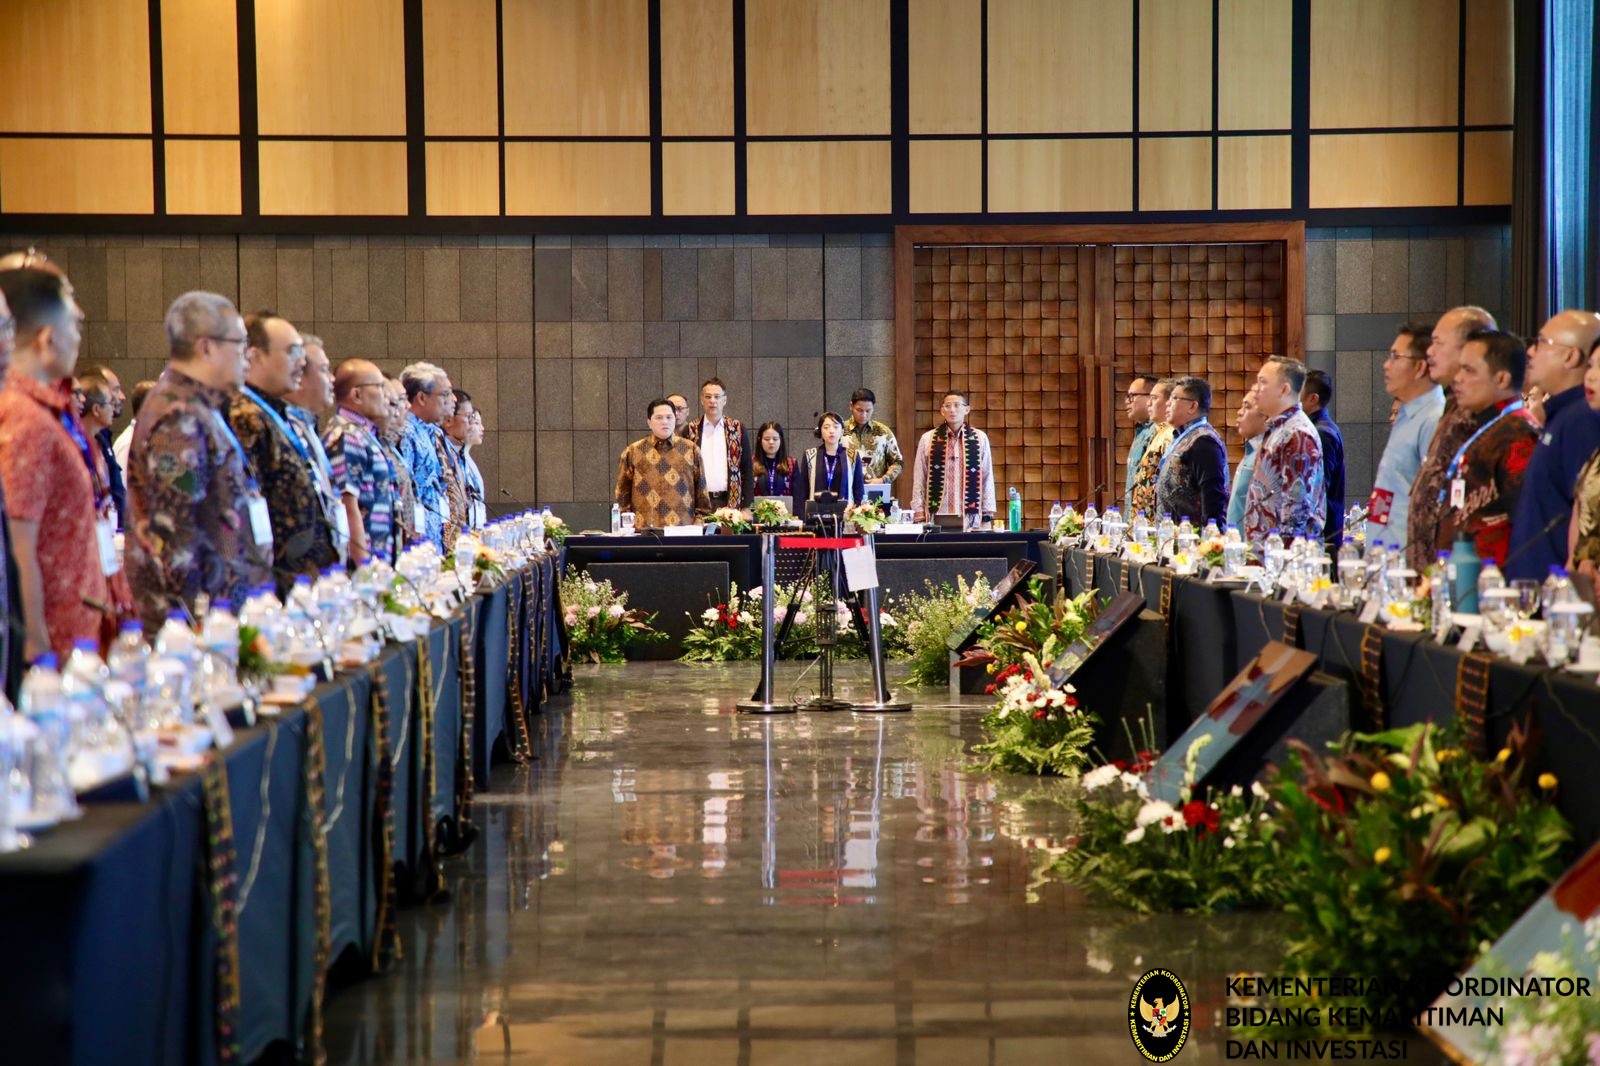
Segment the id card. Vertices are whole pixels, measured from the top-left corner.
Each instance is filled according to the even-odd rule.
[[[350,537],[350,528],[348,514],[342,503],[332,510],[333,521],[336,537],[336,543],[342,546],[348,544]]]
[[[273,538],[269,509],[266,499],[258,494],[249,497],[248,509],[253,538],[257,546],[271,546]]]
[[[1466,481],[1461,478],[1452,479],[1450,490],[1450,504],[1452,508],[1463,508],[1466,504]]]
[[[480,528],[486,525],[486,505],[481,501],[475,501],[473,505],[473,523],[475,528]]]
[[[420,535],[424,535],[426,531],[426,510],[420,502],[414,502],[413,527],[416,533]]]
[[[97,520],[96,525],[96,538],[103,575],[112,576],[122,568],[116,547],[114,523],[108,520]]]

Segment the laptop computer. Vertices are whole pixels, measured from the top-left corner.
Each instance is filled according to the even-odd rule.
[[[871,500],[875,499],[884,504],[890,500],[893,487],[892,483],[884,482],[880,483],[863,485],[864,499]]]

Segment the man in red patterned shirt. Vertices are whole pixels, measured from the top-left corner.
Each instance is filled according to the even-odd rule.
[[[16,340],[12,363],[0,393],[0,476],[7,500],[25,622],[24,655],[29,661],[51,650],[64,659],[77,640],[100,640],[103,612],[92,604],[108,604],[106,575],[96,527],[97,496],[109,497],[109,487],[98,483],[89,438],[72,408],[72,374],[77,363],[83,316],[63,275],[27,266],[0,273],[0,286],[15,318]]]
[[[1509,545],[1512,518],[1522,489],[1524,474],[1538,442],[1538,431],[1520,398],[1528,359],[1523,342],[1511,333],[1484,328],[1468,333],[1453,386],[1454,399],[1471,421],[1472,433],[1453,454],[1446,468],[1435,551],[1448,550],[1455,539],[1470,538],[1480,559],[1504,565]]]

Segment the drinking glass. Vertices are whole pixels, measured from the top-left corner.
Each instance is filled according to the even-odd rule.
[[[1508,587],[1486,589],[1479,597],[1480,612],[1485,623],[1486,632],[1497,634],[1504,632],[1517,620],[1518,614],[1517,604],[1518,594],[1514,589]]]
[[[620,521],[621,531],[625,534],[631,534],[635,531],[636,516],[635,512],[629,511],[623,511],[620,515]]]
[[[1530,620],[1539,609],[1541,594],[1541,583],[1534,579],[1514,579],[1509,584],[1515,592],[1515,611],[1523,621]]]
[[[1338,561],[1338,574],[1345,604],[1352,608],[1360,597],[1366,582],[1366,566],[1363,559],[1347,559]]]

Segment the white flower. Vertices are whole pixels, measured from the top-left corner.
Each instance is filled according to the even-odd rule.
[[[1095,791],[1118,779],[1121,773],[1115,765],[1107,764],[1090,771],[1082,777],[1082,787],[1087,792]]]
[[[1140,842],[1144,838],[1146,829],[1141,825],[1128,832],[1124,838],[1124,842],[1128,844],[1132,844]]]
[[[1258,780],[1251,783],[1250,790],[1253,796],[1259,799],[1267,799],[1268,793]]]
[[[799,625],[803,625],[808,621],[810,617],[806,611],[802,609],[797,611],[795,615],[795,624]]]
[[[1243,795],[1243,788],[1236,784],[1230,789],[1229,796],[1237,799]]]
[[[716,621],[718,617],[718,611],[714,608],[708,608],[702,612],[701,618],[704,622],[711,623]]]
[[[880,627],[895,627],[896,623],[892,617],[888,612],[880,612]]]
[[[619,603],[614,603],[607,609],[607,613],[613,618],[620,619],[625,613],[624,607]]]
[[[1164,834],[1170,834],[1182,831],[1187,828],[1187,824],[1181,815],[1175,813],[1163,819],[1160,824]]]
[[[1224,848],[1230,849],[1235,847],[1236,842],[1234,837],[1230,835],[1224,838],[1223,843]]]
[[[578,613],[576,608],[569,608],[565,614],[565,622],[570,627],[576,624],[578,620]]]
[[[780,604],[776,604],[773,610],[774,620],[778,622],[783,621],[787,614],[788,609],[786,605]]]
[[[1136,815],[1136,825],[1142,827],[1150,825],[1176,813],[1172,805],[1165,801],[1151,801],[1144,804]]]
[[[762,599],[765,589],[761,586],[756,586],[747,591],[748,598],[758,601]]]
[[[1124,771],[1120,771],[1120,780],[1125,790],[1132,791],[1138,791],[1143,785],[1143,779],[1137,775]]]

